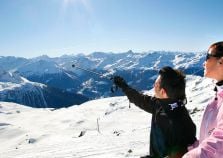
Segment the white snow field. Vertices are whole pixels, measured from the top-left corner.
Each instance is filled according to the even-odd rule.
[[[116,97],[100,99],[87,102],[79,106],[75,105],[71,107],[54,110],[55,109],[36,109],[13,103],[4,102],[0,102],[0,158],[86,158],[137,158],[149,153],[149,138],[151,114],[145,112],[138,108],[134,104],[130,104],[131,107],[129,109],[129,102],[125,96],[121,97]],[[187,89],[186,89],[188,100],[187,108],[190,110],[191,115],[197,126],[197,132],[198,134],[201,119],[204,109],[208,101],[214,94],[214,84],[209,80],[196,76],[187,76]],[[153,91],[152,90],[147,93],[152,95]]]

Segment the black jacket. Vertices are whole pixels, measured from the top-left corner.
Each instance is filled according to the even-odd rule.
[[[187,152],[187,147],[195,142],[196,138],[196,127],[189,115],[187,110],[182,101],[167,99],[159,99],[155,97],[144,95],[133,89],[127,86],[128,87],[122,88],[123,92],[127,95],[128,99],[137,106],[146,111],[152,114],[151,128],[150,137],[150,156],[153,158],[163,158],[167,156],[171,158],[180,158],[183,154]]]

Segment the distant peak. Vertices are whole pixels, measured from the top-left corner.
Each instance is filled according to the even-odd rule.
[[[33,59],[42,60],[47,60],[51,58],[47,55],[42,55],[40,56],[39,56]]]
[[[127,53],[135,53],[131,50],[128,50]]]

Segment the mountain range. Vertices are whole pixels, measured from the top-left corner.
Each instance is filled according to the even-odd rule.
[[[169,66],[180,69],[186,74],[191,74],[201,76],[203,75],[203,71],[204,53],[182,52],[153,51],[138,53],[133,52],[131,51],[120,53],[115,53],[95,52],[88,55],[81,54],[75,55],[64,55],[60,57],[56,57],[52,58],[45,55],[29,59],[18,57],[14,57],[10,56],[6,57],[0,57],[0,70],[1,74],[0,81],[1,86],[0,93],[0,101],[10,101],[34,107],[53,107],[57,108],[61,107],[65,107],[76,104],[77,105],[89,100],[106,97],[115,96],[111,91],[111,87],[113,86],[112,80],[108,79],[115,75],[120,75],[131,85],[139,90],[146,90],[151,89],[159,69],[164,66]],[[115,95],[123,95],[119,90]],[[76,65],[73,68],[72,65]]]

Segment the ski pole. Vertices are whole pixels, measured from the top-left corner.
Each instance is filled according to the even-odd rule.
[[[105,76],[102,74],[91,70],[80,67],[74,64],[71,66],[74,68],[80,69],[84,71],[86,71],[93,74],[98,75],[100,77],[105,78],[109,80],[112,80],[112,77],[109,77]]]
[[[75,68],[88,72],[99,76],[99,77],[104,78],[109,80],[113,80],[113,77],[108,77],[103,75],[103,74],[87,69],[83,68],[74,64],[73,63],[72,67]],[[118,87],[117,86],[113,84],[111,88],[111,92],[113,93],[118,90]]]

